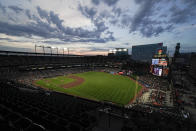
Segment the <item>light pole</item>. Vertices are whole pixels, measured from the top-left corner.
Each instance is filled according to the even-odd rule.
[[[57,51],[57,56],[58,54],[58,48],[56,47],[51,47],[52,49],[56,49]]]
[[[36,52],[37,47],[41,47],[42,47],[44,55],[45,55],[44,45],[41,45],[37,46],[35,43],[35,52],[37,56],[37,50]]]
[[[46,46],[45,48],[49,48],[51,53],[52,56],[52,48],[50,46]]]
[[[44,56],[45,54],[45,49],[44,45],[41,46],[43,49]]]
[[[35,53],[37,56],[36,49],[37,45],[35,43]]]
[[[64,55],[65,50],[64,52],[64,50],[68,48],[63,48],[63,57]]]
[[[67,56],[69,53],[69,48],[63,48],[63,56],[66,49],[67,51]]]

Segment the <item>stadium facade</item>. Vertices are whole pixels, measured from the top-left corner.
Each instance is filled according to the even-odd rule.
[[[167,50],[167,46],[163,46],[163,43],[158,43],[154,44],[150,44],[140,45],[132,46],[132,59],[138,61],[144,62],[148,62],[150,63],[154,55],[156,54],[157,50],[161,49],[163,50],[163,54],[166,54]]]

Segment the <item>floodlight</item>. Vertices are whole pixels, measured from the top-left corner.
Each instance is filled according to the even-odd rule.
[[[54,46],[50,47],[53,49],[58,48],[56,47],[52,47]]]

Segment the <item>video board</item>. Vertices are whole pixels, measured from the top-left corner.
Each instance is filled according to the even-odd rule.
[[[167,66],[167,62],[165,58],[161,58],[163,59],[159,59],[159,61],[158,65],[163,66]]]
[[[169,69],[168,64],[167,56],[168,55],[164,54],[163,49],[158,49],[152,59],[152,63],[150,67],[150,71],[153,75],[160,76],[168,76]]]
[[[163,71],[162,75],[164,76],[168,76],[169,70],[169,69],[170,68],[166,67],[162,69],[164,70]]]
[[[164,58],[160,59],[152,59],[152,65],[166,66],[167,66],[167,60]]]
[[[159,63],[159,59],[152,59],[152,65],[158,65]]]
[[[153,74],[158,76],[162,76],[162,68],[158,67],[155,67],[153,73]]]

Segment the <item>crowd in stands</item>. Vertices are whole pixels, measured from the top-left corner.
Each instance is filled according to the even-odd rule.
[[[94,129],[100,121],[96,114],[98,108],[107,109],[103,103],[99,103],[63,94],[50,91],[45,91],[41,89],[32,87],[32,82],[36,80],[48,77],[60,76],[65,75],[83,72],[92,71],[92,69],[93,68],[66,68],[64,69],[53,69],[37,70],[20,72],[16,78],[11,81],[0,81],[0,117],[1,125],[2,129],[9,130],[49,130],[88,131],[94,130]],[[128,117],[126,118],[121,130],[123,131],[134,130],[147,130],[176,129],[180,127],[179,131],[187,127],[182,127],[184,123],[179,123],[182,121],[176,121],[172,123],[175,128],[171,127],[166,128],[165,125],[179,117],[168,116],[164,114],[160,114],[160,108],[156,113],[155,111],[151,112],[147,111],[149,109],[135,106],[128,110],[122,111],[122,107],[111,107],[111,111],[106,112],[111,114],[111,118],[115,114],[120,114],[119,116],[125,113]],[[153,100],[158,104],[163,104],[163,99],[165,96],[163,87],[160,86],[164,84],[165,80],[154,77],[154,76],[147,75],[139,77],[139,82],[145,84],[149,81],[154,80],[154,82],[148,84],[149,88],[154,89],[158,89],[151,93]],[[93,71],[116,72],[120,69],[110,68],[97,68],[93,70]],[[162,117],[156,118],[157,113]],[[155,122],[158,126],[153,126]],[[160,84],[153,84],[157,82]],[[157,122],[157,120],[164,122]],[[150,121],[154,121],[151,124]]]
[[[165,92],[162,92],[158,90],[152,90],[152,91],[150,95],[151,102],[156,105],[164,105],[165,103],[164,104],[165,100],[166,94]]]
[[[96,122],[96,117],[90,113],[100,105],[97,103],[75,98],[71,96],[53,92],[48,92],[48,93],[30,88],[28,86],[17,83],[11,81],[9,82],[0,82],[0,121],[0,126],[2,130],[43,130],[63,130],[76,131],[91,130],[95,126]],[[27,90],[22,90],[24,86]]]
[[[58,76],[62,76],[72,74],[85,72],[90,71],[92,71],[92,69],[88,69],[87,67],[87,69],[83,68],[84,69],[78,68],[66,68],[64,69],[53,69],[39,70],[24,72],[20,73],[20,74],[16,79],[15,77],[15,81],[17,81],[21,83],[26,83],[24,84],[32,85],[32,83],[36,80],[44,78],[48,78]]]
[[[161,90],[165,91],[169,89],[169,85],[168,80],[160,77],[155,76],[151,74],[145,74],[147,75],[143,75],[139,76],[139,81],[143,84],[150,88],[155,89]]]

